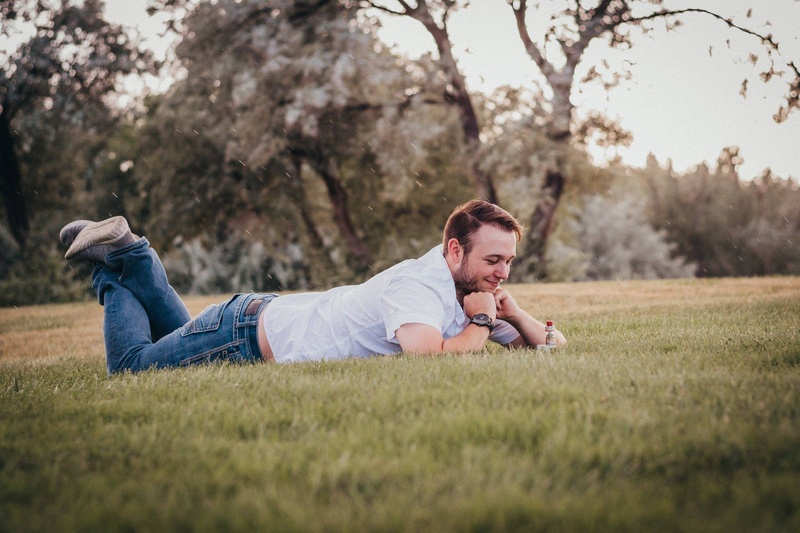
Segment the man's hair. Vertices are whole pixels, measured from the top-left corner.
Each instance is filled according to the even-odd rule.
[[[523,229],[519,222],[505,210],[496,205],[481,199],[475,199],[455,208],[445,224],[443,243],[445,255],[448,241],[454,238],[461,244],[465,254],[469,253],[473,247],[472,236],[486,223],[516,234],[517,242],[521,240]]]

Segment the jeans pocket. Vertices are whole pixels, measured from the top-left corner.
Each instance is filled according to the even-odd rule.
[[[244,361],[244,357],[241,351],[240,345],[232,343],[227,345],[217,348],[189,357],[180,361],[180,366],[186,366],[198,364],[220,362],[225,361],[233,363],[238,363]]]
[[[209,306],[201,313],[180,328],[181,337],[185,337],[192,334],[215,331],[219,328],[224,317],[224,313],[229,304],[239,296],[235,295],[229,300],[222,304],[213,304]]]

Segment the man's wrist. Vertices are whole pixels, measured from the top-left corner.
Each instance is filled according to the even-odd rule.
[[[520,326],[525,319],[524,317],[531,318],[524,310],[520,309],[517,313],[511,316],[503,316],[503,320],[516,328],[516,327]]]
[[[495,319],[486,313],[477,313],[472,316],[469,323],[476,325],[480,327],[484,327],[488,329],[491,334],[494,327],[494,321]]]

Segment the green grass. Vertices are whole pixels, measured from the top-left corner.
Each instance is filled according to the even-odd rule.
[[[800,523],[800,278],[783,278],[534,285],[510,287],[519,301],[541,319],[553,319],[571,341],[569,347],[551,352],[488,350],[480,353],[434,358],[403,356],[315,364],[237,366],[221,365],[105,377],[101,331],[102,309],[94,303],[0,310],[0,531],[153,530],[386,531],[798,531]],[[194,313],[218,298],[195,298],[188,301]]]

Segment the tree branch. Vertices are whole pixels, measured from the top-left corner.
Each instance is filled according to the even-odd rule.
[[[544,75],[548,78],[555,74],[555,69],[544,57],[539,49],[530,37],[525,20],[527,8],[527,0],[520,0],[517,8],[512,4],[512,8],[516,21],[517,28],[520,38],[527,53],[532,58]]]
[[[771,34],[763,35],[757,32],[736,24],[730,19],[708,10],[700,8],[688,8],[677,10],[662,10],[643,17],[637,17],[619,21],[614,26],[625,23],[636,23],[648,20],[691,13],[698,13],[710,16],[725,23],[729,27],[756,38],[760,40],[762,44],[768,48],[768,54],[772,50],[779,52],[779,45],[773,38]],[[800,90],[800,71],[792,60],[785,63],[794,71],[795,79],[789,83],[789,92],[786,97],[786,105],[781,107],[773,117],[778,123],[784,121],[792,110],[800,108],[800,98],[798,94]]]
[[[406,12],[412,12],[420,7],[419,2],[418,0],[417,4],[417,8],[413,8],[403,0],[397,0],[403,7]]]
[[[396,11],[384,6],[377,4],[371,0],[364,0],[365,5],[379,10],[388,13],[395,15],[401,16],[409,14],[409,6],[403,2],[400,2],[406,10],[404,11]]]
[[[632,17],[625,20],[621,19],[610,27],[628,23],[640,22],[670,16],[674,16],[689,13],[699,13],[708,15],[723,22],[732,28],[753,36],[757,38],[777,51],[779,46],[773,39],[771,35],[763,35],[736,24],[730,19],[708,10],[700,8],[687,8],[678,10],[662,10],[643,17]]]
[[[603,0],[597,7],[591,10],[593,19],[597,19],[602,17],[603,15],[607,13],[608,8],[612,0]]]
[[[778,123],[785,121],[793,110],[800,109],[800,71],[793,61],[787,63],[794,73],[795,77],[789,84],[788,94],[785,96],[786,101],[785,106],[781,106],[773,116],[773,119]]]

